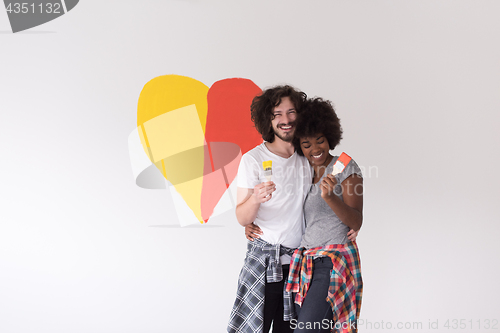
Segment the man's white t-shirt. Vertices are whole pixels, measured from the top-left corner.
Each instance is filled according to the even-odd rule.
[[[305,227],[303,209],[303,203],[312,183],[312,170],[306,158],[295,153],[288,158],[281,157],[269,151],[264,142],[243,155],[238,169],[237,182],[239,188],[253,189],[257,185],[268,180],[265,178],[262,162],[272,160],[272,181],[276,184],[276,189],[269,201],[261,204],[254,223],[260,227],[263,233],[260,238],[271,244],[280,244],[287,247],[294,248],[299,247]],[[288,264],[291,256],[281,256],[281,264]]]

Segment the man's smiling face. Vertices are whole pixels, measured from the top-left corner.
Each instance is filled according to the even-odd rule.
[[[280,104],[274,108],[273,112],[272,127],[276,137],[277,137],[283,141],[288,142],[292,141],[295,128],[295,122],[297,114],[295,107],[291,101],[289,97],[283,97]]]

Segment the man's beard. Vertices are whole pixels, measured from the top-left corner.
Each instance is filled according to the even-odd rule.
[[[293,138],[293,133],[289,133],[285,136],[284,136],[280,134],[273,128],[274,134],[283,141],[286,142],[292,142]],[[290,123],[292,124],[282,125],[280,126],[294,126],[294,123]]]

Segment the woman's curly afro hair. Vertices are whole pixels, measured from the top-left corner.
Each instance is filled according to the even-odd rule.
[[[279,105],[283,97],[289,97],[294,106],[297,113],[300,113],[302,104],[307,98],[306,94],[288,85],[278,86],[266,90],[260,95],[254,98],[251,105],[251,118],[257,130],[265,141],[272,143],[275,137],[271,122],[273,118],[273,112],[275,107]]]
[[[296,150],[299,155],[303,156],[300,144],[300,138],[313,137],[320,134],[323,134],[329,143],[330,150],[332,150],[338,145],[342,138],[342,130],[339,119],[330,101],[319,98],[313,98],[305,101],[302,105],[301,111],[297,118],[293,142]]]

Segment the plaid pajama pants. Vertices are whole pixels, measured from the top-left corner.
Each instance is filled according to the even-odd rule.
[[[282,265],[279,257],[284,254],[292,254],[294,250],[277,244],[270,244],[257,238],[248,242],[246,256],[244,264],[239,276],[237,293],[235,302],[231,313],[227,331],[230,333],[259,333],[263,332],[264,314],[265,290],[266,281],[269,283],[281,281],[283,278]],[[285,313],[284,320],[289,321],[295,316],[295,312],[291,292],[284,291],[284,311]]]

